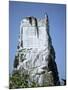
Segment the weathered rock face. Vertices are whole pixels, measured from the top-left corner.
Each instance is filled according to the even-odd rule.
[[[20,33],[19,38],[17,50],[14,63],[14,68],[16,68],[18,70],[22,70],[23,74],[24,73],[26,72],[30,77],[29,83],[30,85],[31,81],[33,81],[37,83],[38,85],[43,86],[48,83],[48,85],[59,85],[60,83],[59,84],[59,79],[58,75],[57,66],[55,62],[55,53],[54,48],[53,48],[51,39],[49,33],[49,25],[48,18],[47,14],[46,14],[44,19],[38,20],[34,17],[27,17],[21,21],[20,29]]]

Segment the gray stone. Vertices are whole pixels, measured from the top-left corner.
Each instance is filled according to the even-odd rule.
[[[49,32],[49,26],[48,15],[46,14],[44,19],[41,19],[39,20],[34,17],[28,17],[24,18],[21,22],[20,29],[20,33],[18,43],[18,47],[16,53],[17,58],[18,56],[18,60],[16,59],[18,62],[19,63],[15,65],[17,66],[13,68],[16,68],[18,70],[22,70],[23,73],[28,72],[26,73],[30,76],[30,80],[35,82],[40,86],[44,86],[48,85],[46,86],[50,85],[48,86],[52,85],[50,86],[55,85],[60,85],[58,74],[57,66],[55,60],[55,52],[53,47],[52,44],[51,38]]]

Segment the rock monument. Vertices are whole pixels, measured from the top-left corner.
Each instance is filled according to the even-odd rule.
[[[50,86],[56,85],[60,85],[58,74],[57,66],[55,60],[55,53],[54,49],[52,45],[52,41],[49,33],[49,23],[48,16],[49,15],[45,14],[45,18],[41,19],[36,19],[36,18],[32,16],[30,17],[26,17],[21,21],[20,28],[20,32],[19,36],[17,49],[14,62],[14,69],[17,70],[21,70],[23,74],[24,73],[27,73],[30,77],[29,82],[29,86],[33,80],[35,82],[40,86],[45,86],[45,84],[48,84]]]

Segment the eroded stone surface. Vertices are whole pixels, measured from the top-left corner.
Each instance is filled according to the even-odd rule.
[[[47,16],[43,19],[39,20],[34,17],[27,17],[21,21],[20,29],[20,33],[19,37],[18,46],[16,54],[16,61],[18,61],[18,65],[17,63],[14,68],[16,68],[18,70],[22,70],[23,73],[27,72],[28,75],[29,73],[30,79],[30,80],[36,82],[37,84],[41,86],[45,86],[46,83],[50,83],[47,85],[58,85],[60,84],[59,81],[57,66],[55,62],[55,52],[53,47],[52,44],[51,38],[49,34],[49,27],[48,16],[46,15]]]

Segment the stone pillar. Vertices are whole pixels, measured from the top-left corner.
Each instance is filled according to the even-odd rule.
[[[21,21],[20,30],[20,39],[19,37],[20,48],[18,50],[19,56],[20,54],[19,58],[19,62],[18,69],[23,68],[22,71],[23,73],[23,69],[28,72],[29,75],[32,82],[34,79],[34,83],[35,82],[41,86],[51,85],[51,86],[55,85],[59,85],[60,84],[59,81],[57,66],[55,60],[55,52],[53,47],[52,44],[51,38],[49,32],[49,26],[48,15],[46,14],[44,19],[37,19],[34,17],[27,17]],[[23,59],[22,57],[23,60],[21,60],[21,55],[23,55]],[[23,46],[21,45],[22,43],[23,41]]]

